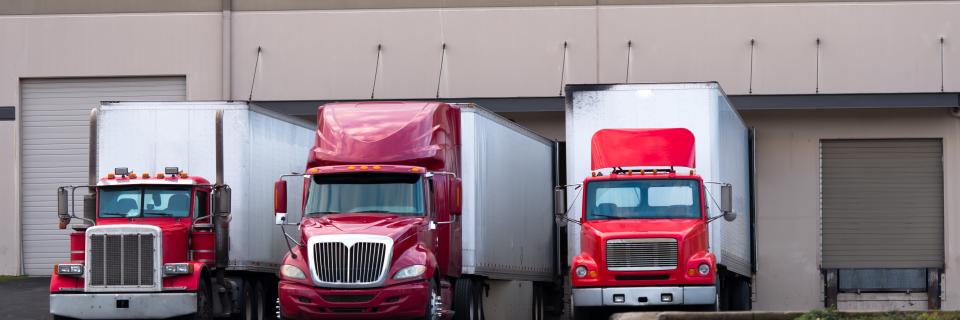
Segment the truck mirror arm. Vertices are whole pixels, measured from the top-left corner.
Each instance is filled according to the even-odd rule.
[[[567,188],[574,187],[574,189],[578,191],[574,198],[572,203],[576,203],[580,196],[583,190],[583,184],[568,184],[566,185],[559,185],[554,188],[555,192],[556,191],[564,190],[564,193]],[[566,222],[573,223],[579,225],[583,224],[579,221],[574,219],[570,219],[568,216],[570,210],[572,210],[573,204],[569,205],[563,212],[555,212],[555,216],[566,221]],[[555,199],[555,206],[558,205],[561,200]]]
[[[293,250],[293,246],[291,246],[290,242],[293,241],[296,245],[296,247],[300,247],[302,245],[298,241],[289,235],[286,231],[284,227],[285,224],[280,224],[280,227],[282,232],[284,236],[285,243],[287,244],[288,250],[293,258],[297,259],[297,255]]]
[[[91,225],[96,225],[96,221],[83,217],[77,216],[75,213],[75,193],[76,189],[83,188],[87,188],[92,189],[96,187],[91,185],[85,185],[81,186],[62,186],[57,189],[64,190],[69,189],[70,191],[69,200],[70,204],[70,208],[66,216],[67,217],[61,217],[58,212],[58,217],[62,218],[77,219],[87,222]]]

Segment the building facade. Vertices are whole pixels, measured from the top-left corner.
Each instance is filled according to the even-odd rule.
[[[842,309],[960,307],[960,271],[952,263],[960,259],[960,206],[955,197],[960,182],[960,50],[960,1],[939,1],[643,0],[437,0],[269,1],[247,0],[102,1],[0,0],[0,177],[0,260],[0,274],[48,275],[53,264],[67,258],[66,233],[56,228],[55,191],[60,184],[85,184],[89,110],[103,101],[164,100],[251,100],[277,111],[310,119],[323,100],[420,99],[476,102],[555,140],[563,141],[563,85],[585,83],[719,81],[749,126],[756,128],[756,266],[753,307],[763,310],[807,310],[835,301]]]

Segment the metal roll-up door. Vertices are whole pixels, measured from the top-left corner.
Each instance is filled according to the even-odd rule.
[[[28,79],[21,81],[21,200],[23,267],[26,275],[50,275],[53,264],[67,261],[69,248],[68,230],[59,230],[56,214],[56,188],[62,185],[83,185],[87,184],[88,168],[89,117],[91,109],[99,106],[101,101],[185,101],[186,85],[184,77],[131,77],[120,78]],[[78,214],[82,214],[82,209],[78,208]]]
[[[944,264],[944,214],[942,139],[871,139],[867,140],[821,140],[822,265],[823,269],[869,269],[942,268]]]

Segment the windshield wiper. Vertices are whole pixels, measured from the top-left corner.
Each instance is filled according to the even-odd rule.
[[[630,217],[614,216],[598,214],[591,214],[590,216],[596,217],[600,217],[612,219],[630,219]]]
[[[349,213],[397,213],[395,212],[383,210],[363,210],[361,211],[352,211]]]
[[[307,213],[307,215],[324,214],[334,214],[339,213],[341,212],[325,211],[316,211],[318,212],[313,212]]]
[[[117,216],[126,217],[127,215],[127,213],[115,212],[100,212],[100,215],[103,216]]]
[[[162,211],[146,211],[145,210],[144,215],[148,215],[163,216],[172,216],[175,214]]]

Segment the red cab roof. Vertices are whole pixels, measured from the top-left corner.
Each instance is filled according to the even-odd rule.
[[[593,135],[591,143],[591,170],[618,167],[648,167],[675,166],[695,168],[695,147],[694,134],[685,128],[669,128],[667,129],[601,129]]]
[[[317,117],[318,121],[316,143],[309,156],[307,168],[337,165],[352,165],[369,164],[419,166],[429,170],[454,172],[459,173],[458,155],[460,142],[460,114],[457,107],[449,104],[437,102],[354,102],[327,104],[319,107]]]

